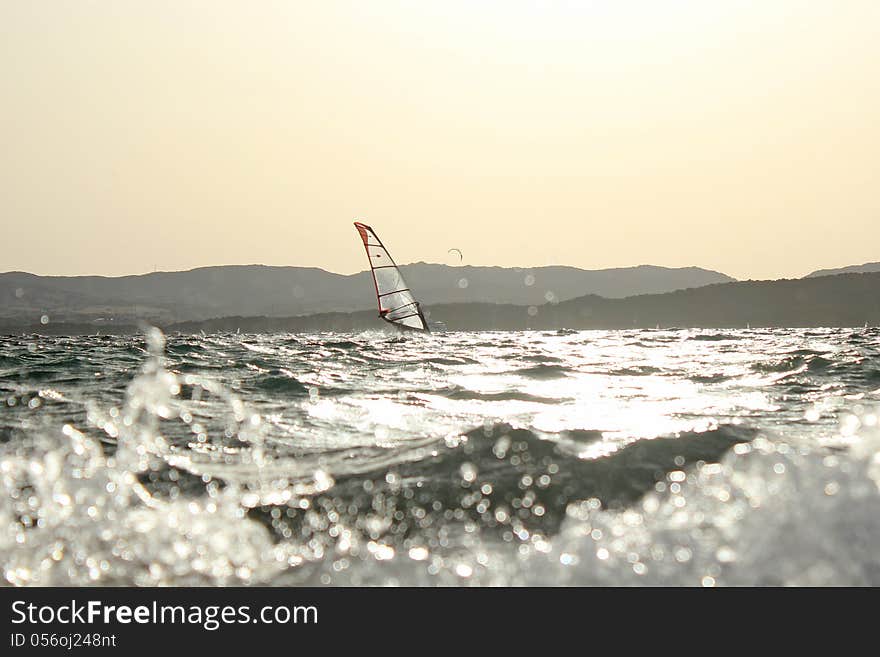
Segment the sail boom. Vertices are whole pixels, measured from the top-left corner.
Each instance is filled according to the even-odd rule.
[[[388,292],[383,293],[378,295],[379,297],[380,298],[397,293],[397,292],[410,291],[409,288],[404,288],[406,289],[396,291]]]

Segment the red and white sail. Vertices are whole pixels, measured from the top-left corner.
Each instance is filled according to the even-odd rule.
[[[354,223],[362,239],[370,265],[376,292],[380,317],[391,323],[404,328],[428,331],[429,329],[418,303],[404,280],[400,271],[387,250],[371,227],[359,222]]]

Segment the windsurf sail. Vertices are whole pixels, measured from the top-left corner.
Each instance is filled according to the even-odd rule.
[[[370,265],[376,293],[380,318],[401,328],[430,331],[419,305],[391,256],[371,227],[359,222],[353,222],[363,242]]]

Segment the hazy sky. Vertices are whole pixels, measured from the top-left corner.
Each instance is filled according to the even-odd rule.
[[[18,269],[44,274],[120,274],[236,263],[316,266],[339,272],[359,271],[367,263],[352,221],[357,217],[374,226],[399,261],[452,262],[448,248],[460,248],[467,264],[518,266],[565,264],[589,268],[643,264],[707,266],[741,278],[793,277],[818,268],[880,260],[880,1],[696,0],[489,1],[249,2],[0,0],[0,271]]]

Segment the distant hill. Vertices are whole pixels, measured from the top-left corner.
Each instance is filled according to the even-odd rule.
[[[431,320],[444,322],[449,330],[602,329],[694,327],[711,328],[810,327],[841,327],[880,326],[880,273],[789,280],[733,282],[660,294],[611,299],[590,295],[559,303],[546,303],[540,306],[476,303],[434,305],[426,308]],[[279,331],[344,331],[382,328],[383,322],[371,311],[356,313],[322,314],[288,318],[225,318],[169,326],[168,330],[181,332],[239,330],[246,332]]]
[[[785,327],[880,326],[880,273],[789,280],[733,282],[660,294],[611,299],[590,295],[559,303],[546,303],[540,306],[476,303],[437,304],[426,308],[431,319],[443,321],[449,330],[604,329],[671,327],[733,328]],[[384,325],[371,310],[357,313],[335,313],[286,318],[232,317],[168,326],[168,330],[181,332],[239,330],[246,332],[279,331],[344,331],[380,328]]]
[[[841,268],[833,269],[824,269],[815,271],[807,275],[805,278],[828,276],[853,273],[869,273],[880,272],[880,262],[868,263],[860,265],[853,265]]]
[[[101,325],[147,321],[164,324],[234,315],[280,317],[328,312],[345,312],[372,309],[376,301],[369,272],[343,276],[316,268],[252,266],[206,267],[183,272],[160,272],[134,276],[112,277],[86,276],[68,277],[40,276],[19,272],[0,273],[0,318],[30,322],[45,314],[55,321],[90,323]],[[723,274],[694,267],[676,269],[648,266],[593,271],[559,266],[533,268],[457,267],[436,264],[419,263],[401,266],[408,283],[426,305],[461,302],[486,302],[530,305],[570,299],[590,293],[612,298],[694,287],[734,280]]]
[[[449,330],[604,329],[695,327],[710,328],[811,327],[843,327],[880,326],[880,276],[880,272],[787,280],[734,282],[661,294],[612,299],[589,295],[562,302],[534,306],[477,302],[436,304],[424,308],[431,320],[444,322]],[[335,312],[291,317],[239,316],[160,324],[168,332],[230,331],[267,332],[356,331],[386,327],[372,309],[353,313]],[[0,318],[0,332],[36,332],[61,334],[92,333],[97,329],[93,324],[69,324],[52,322],[44,326],[36,322],[14,326]],[[139,330],[135,324],[121,324],[104,332],[133,332]]]

